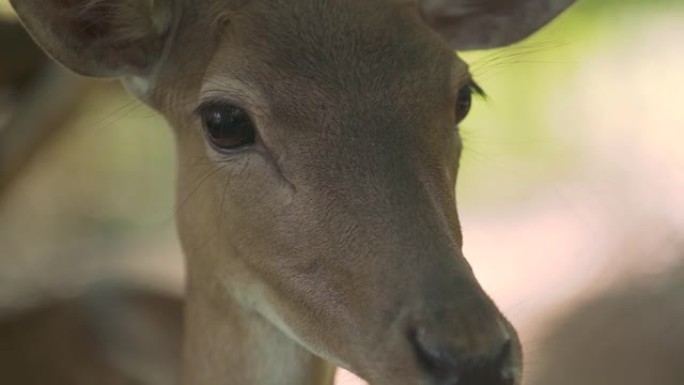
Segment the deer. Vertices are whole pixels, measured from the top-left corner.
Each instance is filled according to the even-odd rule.
[[[539,30],[571,5],[574,0],[156,0],[9,0],[31,37],[55,60],[81,76],[119,79],[130,93],[165,117],[175,134],[177,158],[177,229],[186,260],[182,384],[268,384],[332,384],[335,368],[343,367],[373,384],[403,384],[520,385],[522,369],[521,345],[514,328],[479,284],[462,251],[463,239],[456,206],[455,187],[462,144],[457,129],[470,110],[472,96],[482,91],[455,50],[487,49],[513,44]]]
[[[113,385],[137,384],[152,385],[176,385],[177,369],[179,365],[182,328],[182,300],[174,293],[123,280],[98,280],[81,292],[67,296],[42,298],[29,306],[22,304],[21,308],[8,309],[0,307],[0,368],[3,384],[38,385],[48,383],[52,385],[90,385],[94,384]]]
[[[679,261],[658,274],[639,276],[623,276],[605,288],[564,308],[545,332],[535,352],[537,357],[534,369],[526,376],[528,385],[554,384],[559,385],[579,384],[592,385],[634,385],[641,384],[674,385],[681,384],[684,374],[680,358],[684,350],[684,260],[680,256]],[[674,244],[678,256],[684,255],[680,245]],[[589,352],[587,346],[592,346]]]
[[[4,93],[6,97],[0,97],[0,202],[17,178],[18,179],[30,164],[33,157],[56,135],[65,128],[69,116],[84,97],[90,83],[85,78],[76,76],[49,60],[18,23],[0,20],[0,56],[4,57],[0,64],[0,93]]]

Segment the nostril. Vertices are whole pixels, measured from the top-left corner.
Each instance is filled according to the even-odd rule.
[[[410,340],[419,363],[426,373],[440,384],[451,385],[467,385],[476,384],[499,385],[514,385],[515,379],[512,356],[513,352],[513,343],[511,339],[507,338],[499,343],[486,354],[475,354],[460,346],[450,346],[441,339],[432,339],[429,333],[419,328],[410,334]]]
[[[411,335],[411,342],[418,360],[423,367],[429,371],[455,371],[458,364],[457,359],[454,354],[450,352],[446,349],[437,345],[434,341],[429,340],[424,329],[416,329]]]
[[[515,372],[513,356],[513,341],[508,337],[500,346],[493,362],[494,369],[498,371],[501,385],[513,385],[515,382]]]
[[[494,356],[494,361],[496,365],[503,368],[511,361],[512,343],[510,338],[507,339],[501,343]]]

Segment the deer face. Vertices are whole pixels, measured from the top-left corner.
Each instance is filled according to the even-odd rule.
[[[216,37],[211,57],[204,61],[203,76],[189,95],[182,95],[184,114],[180,130],[181,176],[182,199],[180,229],[191,265],[199,258],[205,270],[196,274],[204,280],[210,277],[258,309],[308,348],[379,383],[402,383],[408,378],[420,378],[435,367],[446,372],[465,355],[477,365],[491,361],[495,371],[507,370],[512,380],[518,346],[515,335],[476,282],[461,252],[461,239],[453,188],[460,151],[457,123],[465,117],[473,85],[466,66],[446,43],[422,21],[415,7],[384,2],[306,2],[288,3],[248,3],[217,24],[222,29],[201,34]],[[192,182],[208,172],[210,176],[197,189]]]
[[[15,5],[27,24],[53,55],[83,74],[124,76],[129,88],[164,114],[174,127],[179,145],[179,232],[187,255],[190,290],[237,299],[244,310],[257,312],[309,350],[378,384],[515,384],[520,373],[520,346],[514,330],[479,286],[461,251],[462,242],[454,194],[461,145],[457,125],[467,114],[473,92],[478,90],[465,63],[453,53],[453,47],[497,46],[526,36],[564,8],[567,2],[520,1],[515,5],[499,1],[401,1],[397,0],[343,1],[307,0],[169,2],[157,3],[154,8],[135,0],[106,2],[75,0],[51,1],[68,16],[76,3],[91,4],[58,22],[76,25],[96,16],[98,9],[117,13],[96,27],[73,29],[75,39],[63,42],[33,21],[51,17],[34,11],[23,1]],[[79,39],[108,47],[99,57],[76,59],[71,46]]]

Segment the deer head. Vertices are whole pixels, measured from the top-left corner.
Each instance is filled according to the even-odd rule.
[[[473,92],[479,92],[464,63],[452,50],[495,47],[521,40],[560,13],[571,0],[157,0],[11,0],[26,28],[53,58],[83,75],[120,78],[131,92],[163,114],[175,131],[179,161],[178,194],[178,229],[186,256],[188,273],[184,377],[187,384],[312,384],[330,381],[330,363],[345,367],[375,384],[423,384],[498,385],[519,383],[521,363],[520,345],[515,332],[477,282],[461,251],[462,240],[454,193],[461,146],[457,128],[468,112]]]

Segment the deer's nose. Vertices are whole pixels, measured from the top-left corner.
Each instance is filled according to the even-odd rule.
[[[418,328],[413,334],[412,343],[418,361],[427,374],[436,385],[513,385],[515,381],[512,355],[513,345],[510,336],[503,336],[495,341],[490,347],[476,349],[446,343],[435,335],[424,329]]]

